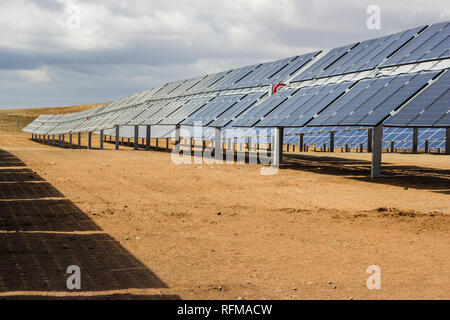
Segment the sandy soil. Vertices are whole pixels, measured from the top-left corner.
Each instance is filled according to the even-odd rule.
[[[4,149],[1,179],[3,209],[0,213],[0,235],[6,236],[8,245],[1,248],[17,263],[0,262],[0,296],[76,295],[93,298],[277,299],[450,299],[450,157],[442,155],[384,154],[384,178],[368,180],[370,154],[325,153],[289,154],[281,171],[275,176],[260,176],[260,165],[173,165],[169,153],[155,151],[111,150],[69,150],[39,144],[22,135],[2,135],[0,139],[0,149]],[[81,293],[69,293],[63,288],[65,263],[76,260],[81,265],[84,288]],[[366,270],[371,264],[381,267],[381,290],[368,290]],[[38,202],[27,209],[22,202],[18,211],[8,201],[17,201],[23,198]],[[27,247],[28,263],[22,263],[20,245]],[[53,265],[43,266],[48,260],[65,262],[53,272]],[[65,206],[52,207],[51,199],[64,201]],[[46,245],[44,251],[32,245],[37,240]],[[4,190],[18,183],[21,189],[16,192]],[[27,176],[18,171],[12,174],[11,169],[32,171]],[[40,275],[30,276],[32,270],[39,267]],[[19,274],[17,282],[4,279]],[[80,209],[63,209],[74,204]],[[21,215],[28,216],[24,224]]]

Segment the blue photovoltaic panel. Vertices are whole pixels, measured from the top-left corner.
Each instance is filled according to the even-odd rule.
[[[384,40],[376,47],[372,50],[366,55],[354,63],[355,64],[348,69],[344,72],[349,73],[358,71],[369,70],[373,69],[381,64],[384,60],[390,56],[395,52],[402,46],[409,41],[419,32],[425,28],[423,27],[418,27],[403,32],[397,33],[386,37],[380,38]]]
[[[322,112],[316,118],[311,121],[308,125],[320,126],[337,125],[351,112],[350,110],[356,106],[360,105],[374,95],[395,77],[387,77],[385,78],[379,78],[363,80],[360,81],[354,86],[344,95]]]
[[[449,111],[437,122],[435,124],[436,127],[450,127],[450,111]],[[448,107],[448,102],[450,101],[447,101],[447,105]]]
[[[195,94],[213,91],[210,87],[222,79],[229,73],[232,71],[230,70],[228,71],[222,72],[205,76],[202,80],[193,87],[192,88],[187,90],[185,94]]]
[[[142,122],[142,125],[156,125],[167,117],[169,116],[187,102],[185,101],[172,101],[157,112],[146,119]]]
[[[386,77],[374,79],[361,80],[344,95],[338,99],[312,121],[310,125],[333,126],[347,126],[376,125],[392,112],[397,109],[422,88],[426,85],[428,81],[434,77],[437,73],[428,73],[424,74],[411,74],[392,77]]]
[[[244,112],[258,101],[258,99],[262,98],[267,93],[257,93],[253,94],[249,94],[222,114],[215,120],[208,125],[211,127],[225,127],[237,117]]]
[[[388,116],[392,112],[397,109],[422,88],[426,85],[429,80],[436,76],[436,73],[426,73],[424,74],[411,74],[398,76],[395,78],[386,86],[361,105],[354,105],[351,112],[339,125],[365,125],[376,126]]]
[[[198,110],[202,108],[211,98],[204,98],[200,99],[194,99],[187,102],[174,112],[158,123],[158,125],[177,125],[184,121],[187,118]]]
[[[251,127],[253,126],[288,98],[288,97],[299,89],[292,89],[290,90],[282,91],[270,97],[259,104],[255,105],[248,109],[243,113],[233,122],[233,126],[238,127]]]
[[[152,100],[165,98],[169,93],[173,91],[184,83],[184,81],[175,81],[177,82],[172,82],[168,83],[152,96]]]
[[[450,109],[450,101],[445,102],[445,96],[450,89],[450,72],[447,72],[438,79],[407,104],[394,115],[385,121],[384,124],[388,126],[397,126],[401,127],[418,125],[420,122],[422,127],[423,126],[433,127]],[[427,115],[434,113],[433,117]],[[434,107],[430,110],[429,110],[432,106]]]
[[[307,102],[312,99],[321,92],[324,86],[316,86],[314,87],[306,87],[302,88],[280,105],[276,108],[261,121],[258,124],[258,126],[268,126],[272,123],[272,127],[276,127],[278,123],[289,116],[293,109]]]
[[[377,39],[365,41],[360,43],[344,56],[335,62],[325,70],[318,74],[315,78],[320,78],[332,76],[342,74],[354,64],[360,60],[360,56],[364,57],[366,55],[376,48],[383,40],[383,38]]]
[[[399,50],[382,65],[384,67],[399,65],[443,58],[449,53],[445,50],[445,46],[449,47],[450,42],[449,38],[450,32],[450,27],[449,22],[441,22],[443,23],[434,24],[430,26],[423,31],[416,37]],[[439,57],[436,57],[437,53],[441,53]],[[436,48],[437,52],[433,52]]]
[[[274,84],[286,81],[290,77],[299,70],[303,67],[314,58],[321,53],[321,51],[318,51],[307,54],[298,57],[292,61],[282,69],[268,79],[270,82],[265,84]]]
[[[450,88],[446,92],[433,103],[422,113],[415,119],[410,123],[410,126],[419,127],[432,127],[440,125],[441,126],[449,126],[449,123],[445,124],[445,121],[443,120],[450,110]]]
[[[357,43],[353,43],[353,44],[338,48],[333,49],[324,56],[314,63],[304,71],[293,79],[292,82],[297,82],[301,81],[310,80],[314,78],[321,72],[338,60],[342,57],[351,49],[357,45]]]
[[[183,125],[195,125],[201,122],[202,126],[206,126],[218,116],[227,110],[241,99],[244,95],[239,95],[235,96],[225,96],[217,97],[191,115],[187,119],[182,122]]]
[[[155,102],[151,103],[146,103],[146,104],[143,108],[146,110],[126,124],[128,125],[140,125],[147,119],[148,119],[155,114],[165,107],[170,102]]]
[[[250,73],[229,88],[236,88],[255,87],[263,85],[267,85],[270,84],[269,78],[274,74],[281,70],[283,68],[287,66],[289,62],[290,62],[297,57],[288,58],[272,62],[264,63],[259,66]]]
[[[401,87],[404,83],[413,78],[413,75],[408,75],[404,76],[392,77],[383,81],[388,81],[380,89],[379,86],[373,86],[368,89],[367,93],[360,96],[356,99],[345,105],[341,108],[337,114],[327,121],[327,124],[334,125],[344,125],[348,126],[348,123],[352,123],[349,125],[355,125],[376,106],[380,104]],[[332,118],[338,119],[336,121]]]
[[[324,77],[337,75],[373,69],[381,63],[384,59],[388,57],[413,37],[418,32],[424,28],[420,27],[387,36],[362,42],[343,57],[318,76],[319,77]]]
[[[317,146],[322,147],[324,143],[329,147],[330,137],[330,131],[335,131],[335,147],[342,147],[346,145],[352,147],[359,147],[361,143],[367,148],[368,133],[367,128],[359,127],[305,127],[301,128],[289,128],[285,130],[284,143],[299,145],[298,133],[304,133],[303,143],[310,146]],[[384,128],[383,137],[383,148],[390,148],[391,141],[395,142],[395,148],[412,149],[413,132],[413,128]],[[445,129],[431,128],[419,129],[418,146],[422,151],[425,147],[425,141],[429,140],[429,150],[438,148],[445,149]]]
[[[297,92],[273,112],[267,116],[261,122],[256,125],[260,127],[302,127],[308,124],[314,116],[326,108],[334,101],[340,97],[345,91],[352,86],[355,82],[345,82],[338,84],[331,84],[308,88],[303,88]]]
[[[239,88],[263,86],[274,84],[287,80],[287,78],[300,69],[321,52],[316,50],[316,52],[310,53],[300,56],[293,57],[267,63],[261,65],[239,81],[230,88]]]
[[[422,55],[421,60],[426,61],[433,60],[450,58],[450,36],[448,35],[444,40],[423,56]]]
[[[396,110],[426,86],[429,81],[434,78],[438,74],[435,72],[433,73],[426,73],[417,75],[393,94],[389,97],[382,103],[372,109],[369,114],[360,120],[356,125],[377,125],[384,121],[392,112]]]
[[[217,91],[229,89],[233,87],[233,85],[245,77],[249,74],[255,69],[257,68],[262,64],[256,64],[258,65],[254,65],[243,67],[238,69],[234,69],[221,79],[220,80],[209,87],[212,91],[217,90]]]
[[[317,74],[315,78],[320,78],[333,76],[373,69],[381,63],[385,59],[391,55],[403,45],[413,38],[419,31],[423,30],[423,27],[419,27],[413,29],[375,39],[364,41],[355,46],[346,54],[329,66],[323,71]]]
[[[201,82],[202,78],[194,78],[196,79],[191,79],[187,80],[184,82],[174,90],[168,94],[167,93],[167,98],[173,97],[177,97],[187,95],[189,90],[194,87]]]

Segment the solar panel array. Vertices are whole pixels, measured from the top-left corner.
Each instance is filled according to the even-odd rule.
[[[386,125],[391,126],[429,127],[437,126],[450,127],[450,114],[449,110],[450,94],[450,90],[449,86],[450,82],[450,72],[446,72],[443,76],[438,79],[422,92],[422,94],[408,104],[397,113],[385,122]]]
[[[450,22],[444,22],[428,26],[414,28],[391,35],[351,44],[333,49],[318,59],[319,51],[266,63],[261,63],[195,78],[167,83],[159,87],[144,91],[83,112],[61,115],[47,115],[39,117],[24,129],[25,132],[44,135],[86,132],[110,131],[116,126],[153,126],[152,137],[172,136],[174,127],[178,125],[189,131],[190,127],[200,123],[209,129],[205,131],[205,137],[214,137],[214,128],[232,129],[242,128],[232,138],[240,139],[239,135],[261,133],[262,139],[269,138],[273,127],[295,128],[318,127],[340,127],[339,132],[351,132],[346,127],[363,126],[372,127],[381,124],[394,127],[450,127],[449,79],[450,51]],[[283,81],[288,84],[274,95],[268,93],[269,86]],[[428,65],[427,61],[437,61],[441,63]],[[260,128],[249,132],[247,128]],[[403,68],[408,64],[415,64],[408,68]],[[121,135],[125,135],[127,129],[123,129]]]
[[[303,143],[309,146],[322,148],[324,144],[329,147],[331,130],[335,132],[335,147],[342,147],[348,146],[350,147],[359,148],[362,144],[364,148],[368,148],[368,135],[367,128],[357,127],[306,127],[304,128],[293,128],[286,130],[284,143],[294,145],[299,145],[299,140],[298,135],[303,133]],[[384,128],[383,139],[383,148],[388,149],[391,147],[391,142],[394,142],[395,148],[402,149],[412,149],[413,145],[413,128]],[[438,149],[445,150],[446,137],[446,133],[445,129],[433,128],[421,128],[418,133],[418,148],[424,151],[426,141],[428,141],[429,150],[434,150]]]

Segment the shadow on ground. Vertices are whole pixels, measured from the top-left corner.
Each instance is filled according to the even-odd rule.
[[[388,163],[383,163],[382,168],[382,177],[375,179],[370,179],[371,162],[362,160],[342,158],[334,156],[312,156],[305,154],[285,154],[281,169],[287,169],[313,172],[321,174],[337,175],[361,181],[397,186],[407,188],[426,190],[446,194],[450,194],[450,170],[435,169],[417,166],[405,166]]]
[[[65,272],[70,265],[78,265],[81,270],[81,292],[99,292],[100,295],[65,298],[72,299],[178,299],[178,296],[158,295],[136,296],[128,294],[113,294],[101,295],[101,291],[140,289],[167,288],[167,285],[142,263],[110,236],[104,233],[88,216],[41,177],[26,167],[22,160],[7,152],[0,149],[0,293],[17,292],[39,292],[39,294],[20,296],[10,296],[11,299],[62,299],[66,297],[43,297],[42,292],[69,292],[66,282],[69,275]],[[3,295],[0,299],[7,299]]]

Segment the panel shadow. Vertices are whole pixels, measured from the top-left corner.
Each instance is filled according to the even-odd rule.
[[[363,160],[341,158],[333,156],[324,156],[292,155],[285,155],[281,169],[287,169],[305,171],[324,174],[343,176],[352,179],[373,183],[392,185],[407,188],[412,188],[431,191],[446,194],[450,194],[450,170],[438,169],[416,166],[404,166],[383,162],[382,167],[382,177],[374,179],[370,179],[371,162]]]
[[[137,289],[167,288],[167,285],[142,263],[110,236],[105,233],[81,210],[50,184],[31,170],[20,159],[5,151],[0,149],[0,292],[31,292],[30,295],[0,297],[2,299],[179,299],[173,295],[160,295],[101,294],[102,291]],[[101,295],[89,296],[81,296],[53,297],[41,295],[42,292],[69,292],[66,281],[71,274],[66,273],[68,267],[73,265],[79,266],[81,270],[81,292],[99,292]]]
[[[111,237],[105,234],[80,235],[33,233],[2,233],[0,237],[0,253],[2,257],[0,264],[0,292],[11,291],[53,291],[57,292],[68,291],[66,283],[67,279],[70,275],[66,273],[67,268],[72,265],[80,266],[81,272],[81,290],[86,291],[101,291],[131,289],[160,288],[166,288],[165,284],[143,264],[136,259]]]

